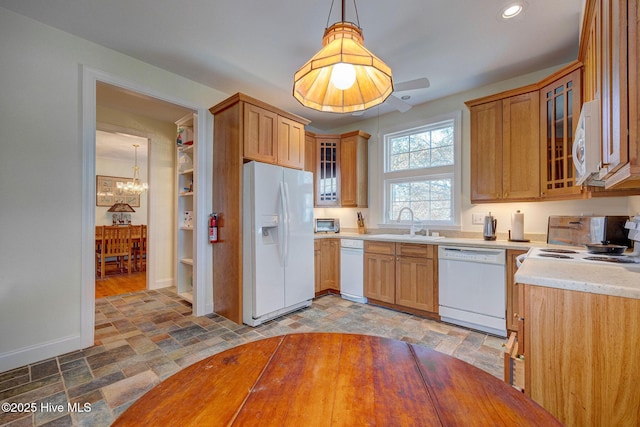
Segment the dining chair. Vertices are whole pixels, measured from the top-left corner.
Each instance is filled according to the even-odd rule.
[[[138,257],[140,253],[141,238],[142,230],[142,225],[129,225],[131,232],[131,253],[134,271],[139,270]]]
[[[141,235],[139,247],[139,265],[140,271],[146,271],[146,266],[147,244],[147,225],[141,225]]]
[[[104,226],[95,226],[95,250],[98,251],[102,243],[103,229]]]
[[[107,263],[114,263],[121,272],[131,273],[131,232],[130,227],[108,226],[103,226],[102,235],[102,241],[99,249],[96,250],[96,275],[99,274],[101,279],[105,278]]]

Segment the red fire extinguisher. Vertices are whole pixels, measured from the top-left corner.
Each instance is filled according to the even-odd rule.
[[[210,213],[209,232],[209,243],[213,243],[218,241],[218,214],[214,213],[212,213],[211,215]]]

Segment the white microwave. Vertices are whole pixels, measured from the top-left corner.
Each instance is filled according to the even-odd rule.
[[[572,151],[573,162],[576,169],[576,185],[586,184],[593,185],[600,185],[594,178],[598,175],[601,163],[601,142],[600,109],[599,99],[583,103],[580,114],[575,135]]]

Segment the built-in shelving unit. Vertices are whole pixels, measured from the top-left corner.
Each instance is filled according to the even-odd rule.
[[[195,236],[197,232],[197,202],[194,189],[197,182],[197,115],[191,114],[176,122],[177,128],[176,185],[177,196],[176,201],[176,253],[177,261],[175,282],[178,294],[186,300],[193,303],[194,288],[197,282],[196,256],[197,248]]]

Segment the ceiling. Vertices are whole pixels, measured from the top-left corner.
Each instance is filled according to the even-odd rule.
[[[320,49],[324,28],[340,20],[340,2],[336,1],[329,19],[330,0],[191,0],[187,2],[174,0],[0,0],[0,6],[214,88],[230,95],[239,91],[311,120],[313,128],[327,130],[348,125],[362,119],[395,111],[388,103],[371,109],[362,116],[317,112],[300,105],[292,96],[293,73]],[[527,0],[525,11],[519,16],[507,21],[499,19],[501,8],[515,0],[361,0],[357,3],[359,23],[363,29],[365,46],[390,66],[396,83],[426,77],[430,80],[430,88],[397,93],[411,97],[408,102],[415,105],[477,87],[576,60],[584,0]],[[346,0],[346,21],[356,21],[352,0]]]
[[[138,165],[144,165],[147,163],[148,143],[147,138],[140,137],[121,133],[109,132],[98,130],[96,133],[96,158],[106,158],[114,160],[130,162],[131,166],[131,176],[133,172],[135,152],[134,144],[139,146],[137,151]]]

